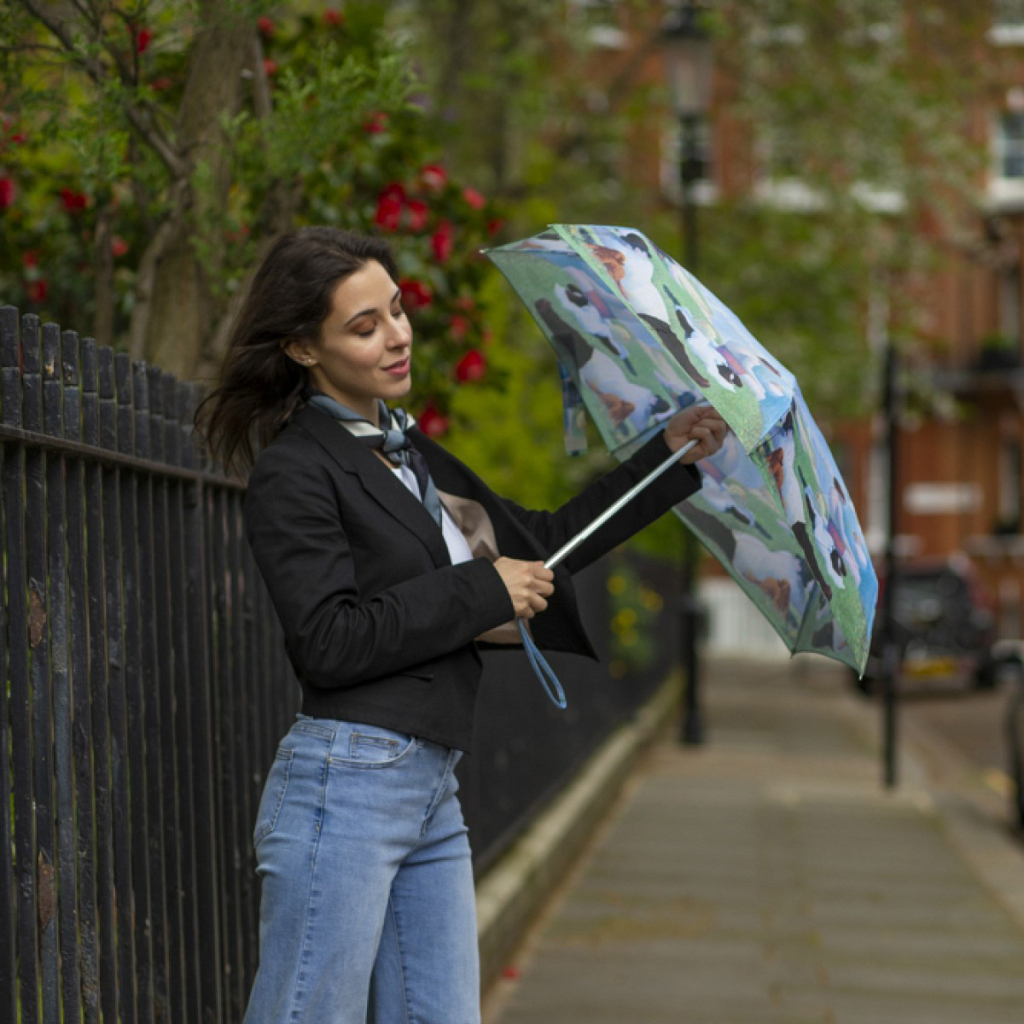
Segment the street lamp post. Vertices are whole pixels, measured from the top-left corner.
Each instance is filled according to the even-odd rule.
[[[696,3],[689,0],[677,5],[666,18],[661,31],[662,50],[671,103],[680,127],[680,171],[683,256],[686,267],[695,276],[698,272],[698,254],[697,213],[694,198],[694,185],[700,174],[699,128],[710,106],[713,65],[712,39],[701,23],[702,8]],[[688,533],[685,540],[682,580],[683,597],[682,626],[683,662],[685,666],[686,684],[682,739],[686,745],[700,745],[704,740],[704,727],[701,703],[698,653],[700,608],[696,592],[696,572],[698,552],[695,539]]]

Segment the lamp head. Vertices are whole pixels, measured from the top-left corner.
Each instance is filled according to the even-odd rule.
[[[672,106],[678,118],[697,117],[706,113],[710,106],[713,66],[713,38],[702,22],[703,8],[692,2],[685,2],[676,6],[663,22],[660,39]]]

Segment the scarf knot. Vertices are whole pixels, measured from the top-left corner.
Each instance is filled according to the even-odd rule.
[[[319,408],[337,420],[365,446],[380,451],[392,465],[408,467],[416,478],[422,503],[440,528],[442,523],[442,506],[425,459],[408,438],[407,432],[415,423],[415,419],[402,409],[389,410],[383,401],[378,399],[378,425],[373,423],[350,408],[321,392],[311,390],[307,396],[308,403]]]

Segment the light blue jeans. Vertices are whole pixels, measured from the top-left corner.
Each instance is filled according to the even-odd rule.
[[[253,837],[261,879],[260,963],[243,1024],[478,1024],[480,1017],[475,898],[468,839],[453,771],[461,753],[428,741],[374,726],[300,716],[279,747],[264,788]]]

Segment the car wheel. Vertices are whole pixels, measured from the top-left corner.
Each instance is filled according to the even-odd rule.
[[[986,661],[979,665],[975,671],[973,678],[973,684],[975,689],[981,691],[995,689],[999,682],[999,674],[998,669],[995,663],[991,661]]]
[[[1024,832],[1024,695],[1017,689],[1012,696],[1007,710],[1006,725],[1007,729],[1006,734],[1009,759],[1009,773],[1014,785],[1012,801],[1017,827]]]

